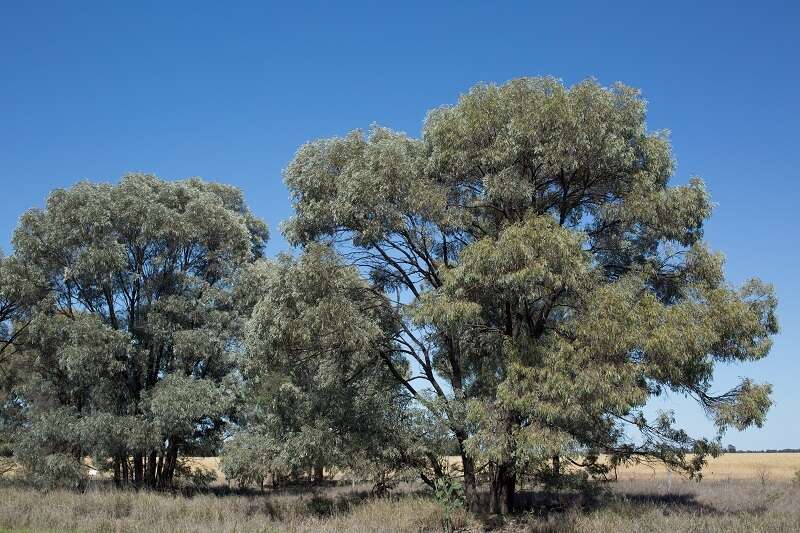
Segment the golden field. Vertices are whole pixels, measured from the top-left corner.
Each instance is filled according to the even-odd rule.
[[[709,458],[702,472],[704,480],[732,480],[785,481],[794,479],[796,472],[800,471],[800,453],[727,453],[715,458]],[[622,481],[631,480],[656,480],[672,478],[676,481],[680,479],[679,475],[675,473],[671,474],[663,464],[658,463],[648,464],[642,463],[618,467],[617,472],[618,479]],[[447,457],[450,467],[456,467],[460,465],[460,457]]]
[[[783,481],[791,480],[800,469],[800,453],[729,453],[709,460],[703,471],[703,480],[734,480]],[[671,474],[663,464],[638,464],[618,468],[617,473],[618,479],[622,481],[633,480],[647,480],[668,479],[672,477],[674,481],[679,481],[681,477],[676,474]],[[193,458],[189,461],[193,465],[216,471],[217,475],[217,483],[225,483],[224,476],[219,468],[219,459],[214,457]],[[460,463],[460,457],[447,457],[448,464],[456,470]],[[334,474],[335,479],[343,477],[339,474]]]
[[[796,473],[800,471],[800,453],[729,453],[709,460],[702,473],[704,480],[716,480],[720,481],[733,480],[785,481],[794,479]],[[675,473],[671,474],[663,464],[654,463],[623,466],[618,468],[617,473],[619,481],[638,480],[667,480],[680,481],[680,476]],[[226,480],[219,466],[219,457],[194,457],[187,459],[191,465],[214,471],[217,476],[216,484],[225,484]],[[460,464],[460,458],[456,456],[446,457],[450,468],[457,471]],[[333,479],[346,479],[347,475],[333,471]],[[326,471],[326,476],[330,476],[331,472]]]
[[[733,453],[722,455],[716,458],[709,459],[702,472],[704,480],[750,480],[779,481],[792,479],[800,468],[800,453]],[[665,478],[669,478],[669,471],[662,465],[650,465],[640,464],[617,469],[619,480],[643,480]]]

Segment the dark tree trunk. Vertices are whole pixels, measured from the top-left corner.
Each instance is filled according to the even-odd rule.
[[[168,487],[172,485],[177,460],[178,448],[178,444],[171,439],[170,440],[170,444],[168,448],[166,461],[163,471],[162,469],[163,485],[164,487]]]
[[[313,468],[313,483],[319,485],[324,481],[324,468],[322,464],[315,464]]]
[[[515,509],[516,487],[516,470],[514,464],[508,466],[508,469],[505,473],[502,481],[500,498],[501,509],[500,507],[501,513],[506,514],[513,513]]]
[[[113,461],[113,479],[115,487],[120,488],[122,485],[122,479],[121,462],[119,458],[115,457]]]
[[[477,489],[477,485],[475,473],[475,467],[474,460],[470,457],[466,455],[462,455],[462,460],[464,476],[464,494],[467,505],[470,511],[476,512],[480,511],[480,504]]]
[[[460,432],[456,434],[459,445],[459,449],[462,461],[462,465],[464,480],[464,495],[467,506],[470,511],[475,512],[480,511],[480,504],[478,495],[474,460],[466,452],[464,442],[466,439],[466,435]]]
[[[158,457],[156,467],[156,475],[155,473],[156,482],[157,484],[162,474],[164,460],[164,456],[165,455],[161,454]]]
[[[157,478],[156,476],[157,458],[157,454],[156,450],[152,450],[149,455],[147,466],[147,483],[149,487],[154,488],[156,485]]]
[[[128,458],[126,457],[121,459],[122,473],[122,481],[126,486],[130,479]]]
[[[134,485],[138,488],[142,485],[144,472],[143,457],[141,453],[136,453],[134,456]]]
[[[513,462],[505,462],[494,467],[494,474],[492,478],[490,493],[491,493],[491,512],[497,514],[506,514],[514,512],[514,508],[516,489],[516,480],[515,467]]]

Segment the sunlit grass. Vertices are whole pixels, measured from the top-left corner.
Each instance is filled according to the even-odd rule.
[[[0,485],[0,531],[134,531],[249,532],[264,531],[315,532],[351,531],[360,532],[395,531],[404,532],[441,531],[445,516],[432,496],[419,484],[404,484],[389,498],[370,497],[369,485],[344,483],[323,488],[300,487],[271,491],[245,493],[227,490],[223,479],[214,490],[189,497],[171,493],[120,491],[112,489],[107,482],[92,482],[85,493],[60,490],[40,492],[8,479]],[[704,481],[697,483],[641,466],[620,471],[619,482],[606,484],[597,497],[563,494],[544,494],[524,486],[520,499],[529,506],[513,517],[472,516],[461,510],[453,518],[453,525],[461,531],[570,531],[590,533],[656,531],[672,533],[702,531],[713,532],[800,531],[800,488],[788,480],[799,467],[800,454],[730,454],[711,462]],[[196,459],[205,468],[216,468],[216,458]]]

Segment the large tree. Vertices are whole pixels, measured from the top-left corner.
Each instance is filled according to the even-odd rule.
[[[459,443],[467,500],[476,508],[476,462],[490,473],[493,510],[500,512],[512,509],[516,482],[523,475],[559,475],[563,458],[593,470],[595,453],[611,454],[614,461],[653,457],[693,474],[702,466],[704,454],[715,451],[714,441],[695,440],[674,426],[668,414],[648,420],[642,411],[648,399],[668,389],[692,397],[714,418],[720,430],[760,425],[769,406],[769,387],[745,379],[729,392],[712,393],[714,363],[754,360],[767,355],[776,326],[772,288],[754,279],[737,289],[724,280],[722,258],[703,243],[703,224],[712,212],[709,197],[699,178],[678,186],[669,185],[674,163],[666,134],[646,130],[644,101],[636,90],[620,84],[605,88],[590,79],[568,88],[552,78],[525,78],[502,85],[478,85],[453,105],[430,111],[419,139],[382,128],[308,143],[300,148],[284,175],[294,201],[295,215],[285,226],[286,237],[297,246],[327,243],[358,271],[391,316],[390,343],[365,331],[363,340],[413,398],[446,426]],[[398,354],[409,364],[397,364]]]
[[[247,355],[242,366],[246,384],[239,423],[240,428],[226,444],[221,464],[228,478],[261,483],[268,473],[286,475],[313,471],[315,482],[321,481],[325,468],[347,469],[374,478],[379,489],[386,480],[384,475],[421,462],[424,436],[416,432],[414,411],[408,408],[410,399],[406,391],[383,367],[377,353],[390,343],[393,317],[383,306],[383,297],[375,294],[355,269],[344,264],[334,252],[323,246],[309,246],[305,254],[296,259],[283,254],[273,261],[259,261],[239,281],[240,305],[252,308],[247,330]],[[402,367],[404,361],[397,353],[394,363]]]
[[[13,237],[15,262],[24,266],[19,284],[44,295],[28,309],[32,321],[18,340],[17,363],[28,368],[23,379],[15,384],[14,396],[25,410],[26,422],[14,439],[14,453],[35,479],[81,479],[84,456],[95,456],[95,466],[111,470],[116,483],[150,487],[171,485],[183,450],[213,449],[219,444],[220,432],[232,402],[233,370],[242,346],[239,335],[243,321],[233,300],[233,281],[244,266],[261,256],[267,227],[248,210],[238,189],[197,179],[169,182],[147,174],[125,175],[118,184],[94,184],[86,182],[52,192],[44,208],[25,212]]]

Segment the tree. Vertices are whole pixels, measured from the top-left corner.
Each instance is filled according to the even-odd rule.
[[[25,212],[13,237],[15,261],[25,266],[20,285],[45,295],[28,309],[32,320],[20,340],[23,348],[17,356],[28,372],[15,386],[15,393],[26,412],[27,422],[14,438],[14,452],[34,479],[81,483],[84,456],[94,456],[97,467],[111,469],[116,483],[153,487],[169,486],[180,467],[180,452],[217,446],[232,403],[235,362],[242,349],[240,334],[243,320],[233,300],[233,281],[243,267],[261,256],[267,227],[248,210],[239,189],[194,178],[170,183],[149,175],[131,174],[115,185],[83,183],[50,194],[45,208]]]
[[[24,311],[25,303],[35,298],[35,295],[25,293],[19,281],[19,264],[11,258],[6,258],[0,250],[0,476],[12,470],[16,466],[12,458],[12,437],[24,418],[21,415],[22,407],[13,390],[19,374],[23,369],[16,365],[15,356],[18,346],[17,340],[29,325],[29,318]]]
[[[261,485],[268,472],[284,476],[301,472],[312,472],[315,483],[323,480],[324,468],[334,467],[371,474],[398,470],[411,462],[404,454],[414,453],[413,446],[397,446],[411,435],[411,412],[406,409],[409,399],[396,380],[384,372],[375,348],[391,341],[386,332],[393,330],[392,316],[385,313],[382,299],[376,296],[353,268],[345,266],[332,251],[323,246],[309,246],[307,252],[297,260],[283,254],[274,261],[260,261],[241,278],[242,305],[252,305],[252,315],[247,328],[247,356],[243,369],[247,386],[240,424],[242,428],[225,446],[222,462],[226,475],[245,483],[256,481]]]
[[[720,430],[760,425],[770,404],[770,386],[745,379],[732,390],[716,395],[711,389],[714,364],[764,358],[777,327],[772,288],[754,279],[737,290],[724,280],[721,258],[702,241],[704,223],[712,209],[704,184],[694,177],[687,185],[669,186],[674,164],[666,134],[646,131],[644,102],[636,90],[619,84],[606,89],[590,79],[568,88],[552,78],[524,78],[501,85],[478,85],[453,105],[430,111],[419,139],[376,126],[367,135],[356,130],[345,137],[317,140],[301,147],[284,174],[296,212],[284,229],[289,242],[306,248],[324,242],[356,269],[390,316],[389,341],[371,333],[362,339],[406,391],[457,438],[463,465],[465,495],[470,507],[477,508],[476,461],[490,472],[492,510],[503,513],[512,509],[517,478],[530,474],[542,479],[562,476],[561,461],[572,461],[593,473],[603,469],[594,460],[599,452],[611,454],[613,462],[655,458],[695,475],[708,453],[718,452],[718,442],[692,438],[674,426],[668,412],[648,421],[641,411],[648,399],[669,389],[692,397],[714,418]],[[643,434],[637,442],[629,437],[631,428]]]

